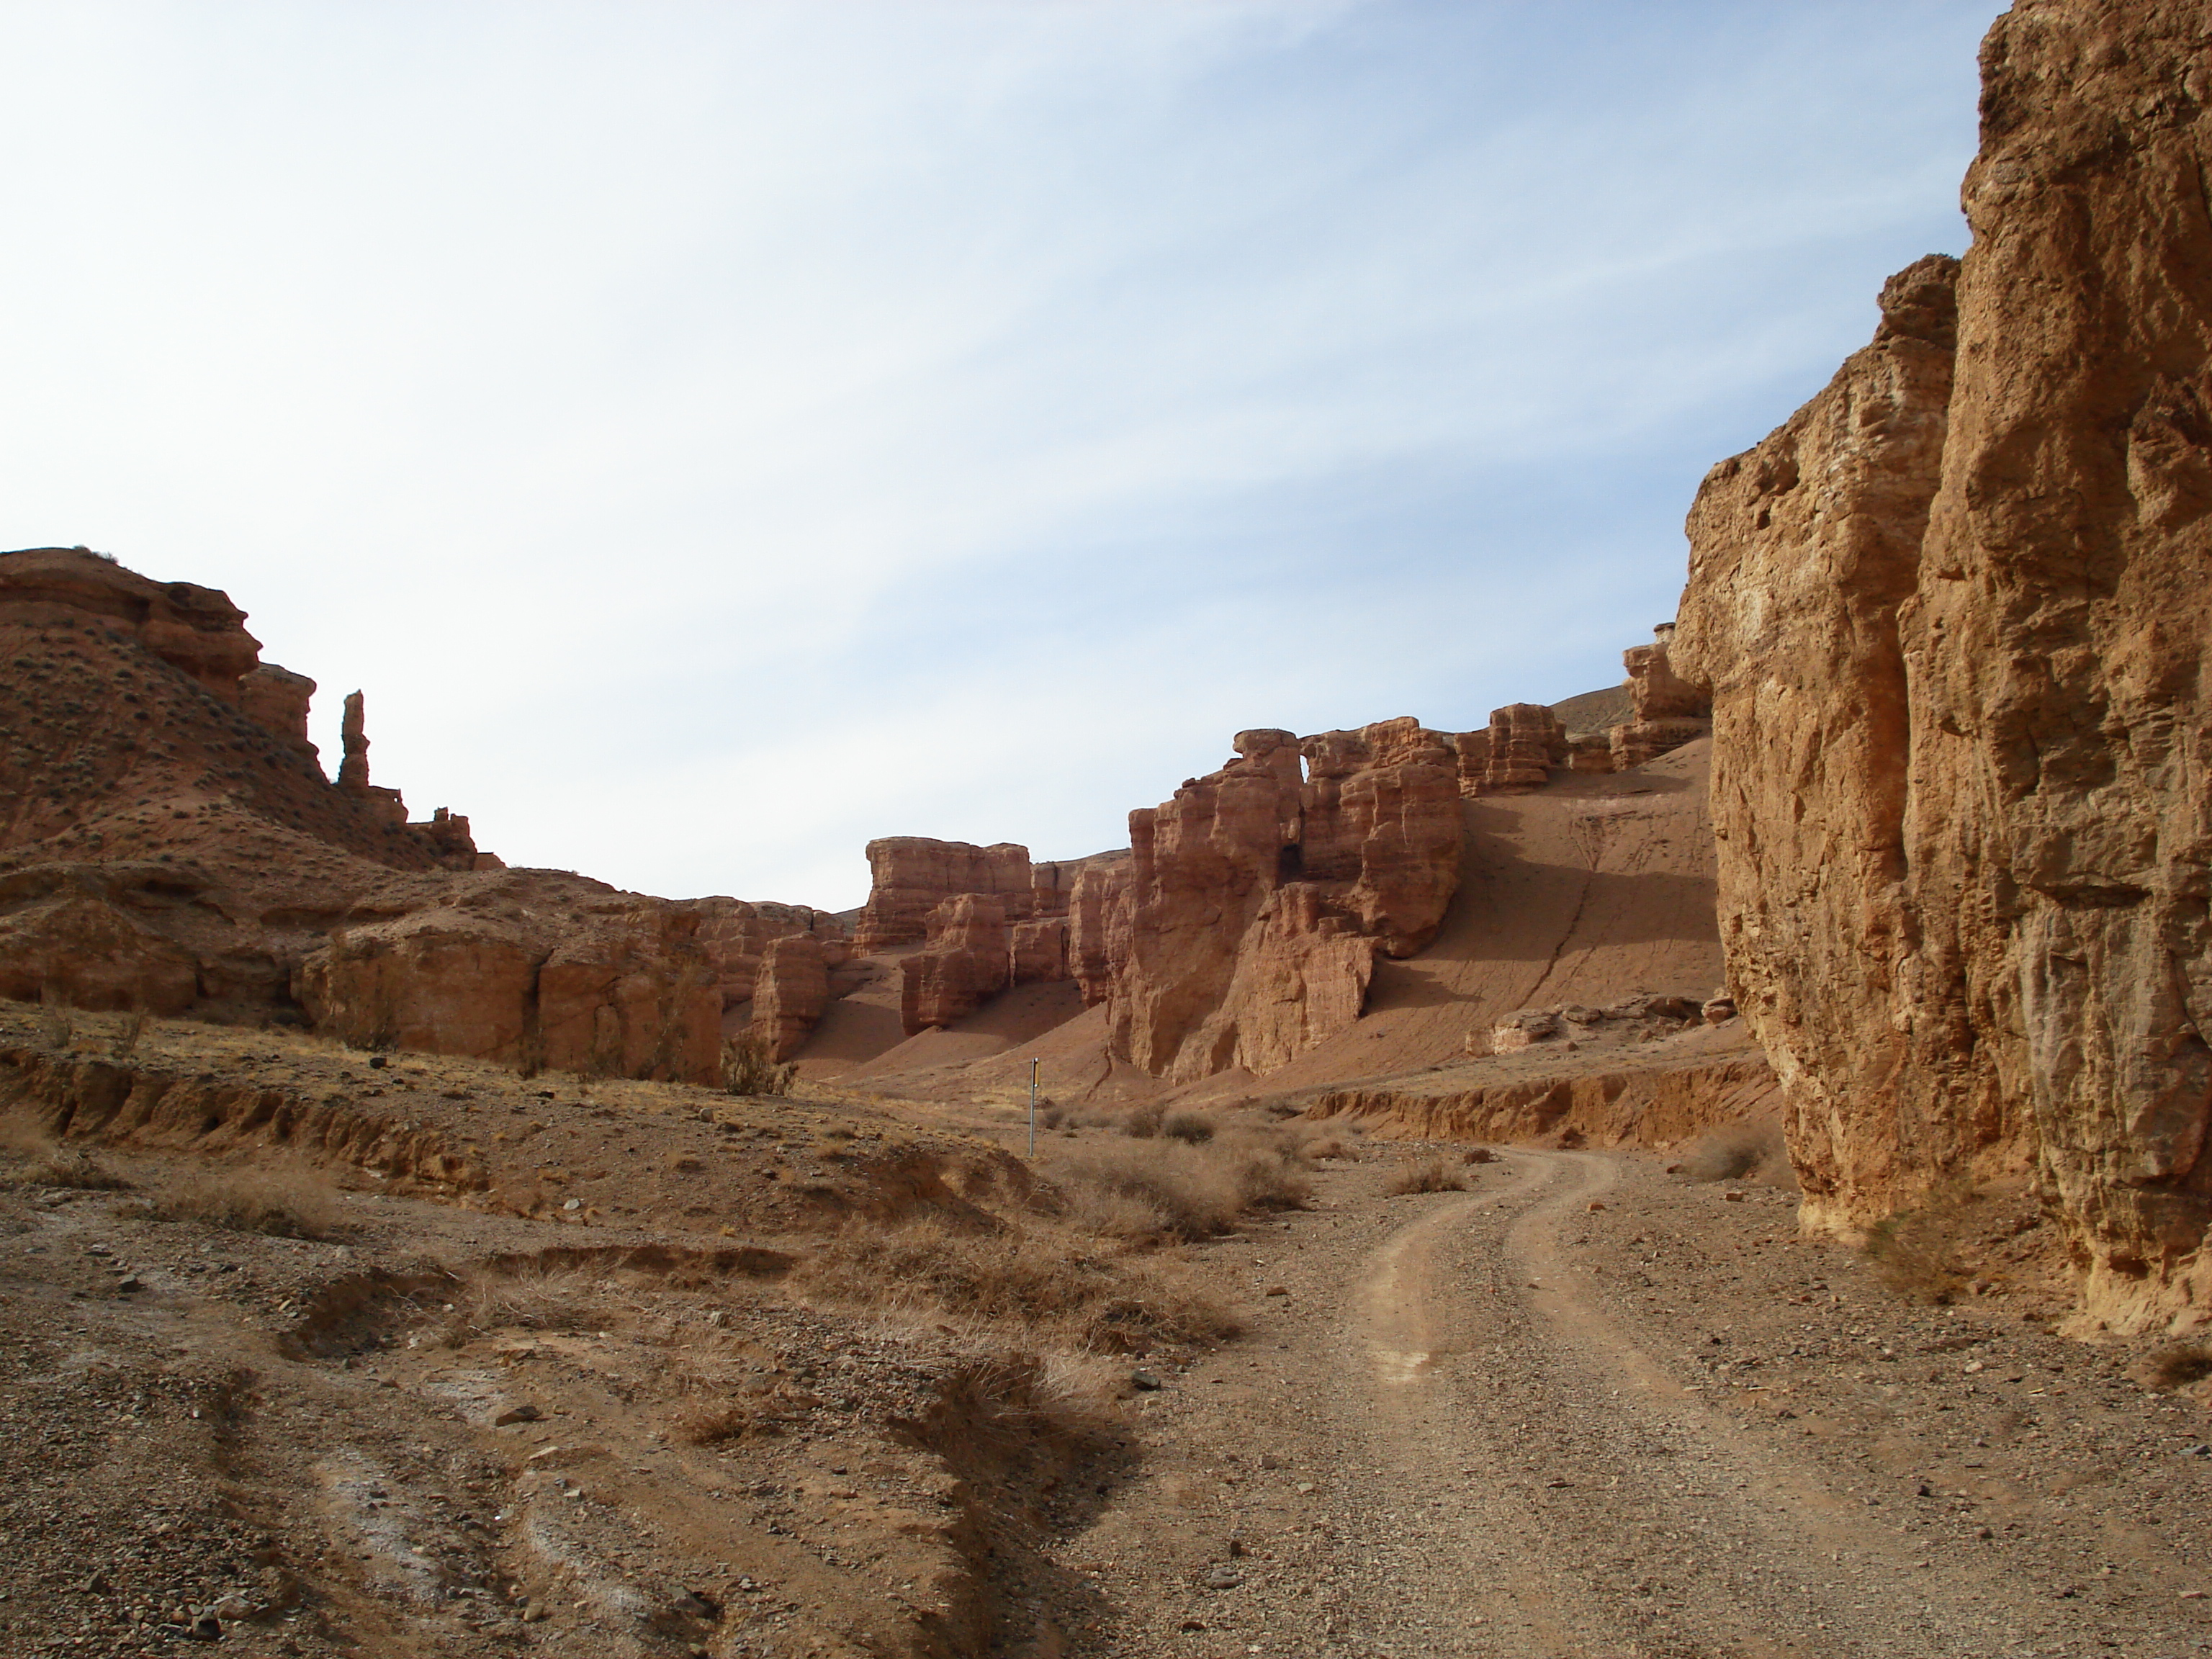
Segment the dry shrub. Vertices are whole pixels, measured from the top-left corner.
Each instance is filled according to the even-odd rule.
[[[1159,1134],[1194,1146],[1202,1145],[1212,1139],[1216,1132],[1216,1125],[1211,1117],[1195,1111],[1179,1111],[1166,1115],[1160,1123]]]
[[[1795,1184],[1781,1124],[1770,1120],[1725,1125],[1710,1131],[1695,1142],[1682,1159],[1682,1172],[1691,1179],[1702,1182],[1743,1180],[1754,1177],[1782,1184]]]
[[[976,1235],[926,1223],[893,1231],[857,1227],[837,1236],[800,1263],[787,1282],[807,1295],[842,1304],[929,1317],[948,1316],[1030,1339],[1050,1339],[1103,1353],[1139,1351],[1165,1344],[1213,1340],[1233,1332],[1219,1308],[1170,1275],[1131,1263],[1104,1263],[1077,1252],[1069,1241],[1048,1234]]]
[[[777,1400],[763,1393],[696,1403],[678,1413],[672,1424],[673,1434],[680,1442],[696,1446],[710,1446],[743,1440],[771,1432],[791,1416]]]
[[[67,1008],[42,993],[41,1007],[35,1018],[40,1043],[47,1048],[64,1053],[72,1048],[75,1036],[74,1023]]]
[[[552,1269],[488,1275],[477,1280],[469,1300],[467,1325],[477,1333],[511,1329],[558,1333],[595,1331],[609,1328],[610,1314],[601,1299],[605,1286],[600,1279],[582,1269]]]
[[[12,1164],[3,1177],[10,1184],[83,1190],[127,1190],[132,1184],[85,1150],[60,1146],[43,1127],[16,1115],[0,1119],[0,1153]]]
[[[2153,1393],[2172,1393],[2186,1389],[2212,1376],[2212,1343],[2197,1340],[2170,1343],[2136,1360],[2126,1374],[2141,1387]]]
[[[1960,1256],[1957,1243],[1962,1207],[1972,1199],[1969,1192],[1942,1194],[1919,1209],[1891,1216],[1870,1229],[1865,1247],[1876,1279],[1891,1291],[1912,1300],[1937,1304],[1950,1302],[1971,1276]]]
[[[1128,1239],[1199,1239],[1229,1231],[1247,1210],[1302,1207],[1312,1194],[1295,1143],[1277,1131],[1239,1130],[1198,1145],[1162,1137],[1138,1146],[1103,1144],[1071,1155],[1057,1168],[1066,1187],[1071,1221],[1095,1233]]]
[[[229,1231],[313,1240],[327,1238],[339,1224],[335,1191],[319,1177],[301,1168],[274,1168],[191,1173],[169,1179],[148,1200],[143,1212],[150,1218],[166,1221],[193,1221]]]
[[[1477,1146],[1468,1149],[1462,1156],[1462,1163],[1468,1165],[1485,1164],[1500,1162],[1500,1155],[1491,1147]]]
[[[1130,1109],[1124,1119],[1122,1127],[1125,1133],[1132,1138],[1150,1139],[1159,1133],[1167,1114],[1166,1106],[1158,1103],[1147,1103]]]
[[[732,1096],[788,1096],[797,1075],[796,1065],[776,1062],[771,1058],[767,1045],[748,1032],[726,1042],[721,1060],[725,1091]]]
[[[1310,1165],[1324,1161],[1356,1162],[1362,1158],[1358,1147],[1340,1132],[1330,1131],[1310,1131],[1297,1143],[1298,1157]]]
[[[143,1009],[137,1009],[120,1023],[112,1047],[111,1057],[118,1061],[128,1059],[136,1050],[146,1029],[147,1015]]]
[[[1467,1190],[1467,1182],[1441,1155],[1398,1168],[1386,1181],[1383,1189],[1386,1195],[1404,1195]]]

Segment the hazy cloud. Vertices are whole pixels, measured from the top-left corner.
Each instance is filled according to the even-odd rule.
[[[1927,0],[1795,6],[1170,0],[732,3],[76,3],[0,8],[6,382],[3,542],[91,544],[152,574],[228,588],[276,659],[319,678],[318,733],[333,742],[338,695],[366,689],[380,781],[472,815],[484,845],[651,890],[857,902],[867,837],[896,832],[1027,841],[1041,857],[1094,851],[1251,724],[1314,730],[1409,713],[1457,728],[1509,700],[1552,700],[1618,678],[1618,653],[1670,612],[1683,574],[1679,520],[1705,466],[1761,436],[1870,333],[1881,278],[1921,252],[1963,246],[1955,186],[1973,144],[1974,44],[1996,7]]]

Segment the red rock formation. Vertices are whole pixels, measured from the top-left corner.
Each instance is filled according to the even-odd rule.
[[[1086,865],[1077,872],[1070,893],[1068,957],[1070,975],[1077,982],[1086,1006],[1098,1006],[1109,999],[1115,975],[1131,955],[1131,886],[1133,865],[1124,858],[1110,863]]]
[[[1071,977],[1069,968],[1069,920],[1065,916],[1055,916],[1013,924],[1010,931],[1011,982],[1015,984],[1062,981]]]
[[[240,701],[240,679],[258,667],[259,644],[244,628],[246,616],[221,592],[184,582],[156,583],[88,550],[46,548],[0,554],[0,626],[33,626],[61,621],[94,620],[131,638],[149,653],[181,671],[202,688],[231,703]]]
[[[1974,239],[1962,265],[1929,258],[1891,280],[1876,339],[1783,428],[1709,477],[1692,514],[1692,562],[1675,661],[1715,696],[1715,808],[1731,989],[1783,1079],[1812,1222],[1856,1230],[1953,1181],[2031,1166],[2065,1223],[2091,1314],[2126,1328],[2212,1302],[2212,1188],[2203,1152],[2212,1108],[2212,929],[2203,894],[2212,886],[2212,659],[2201,619],[2212,562],[2212,242],[2203,198],[2206,7],[2172,0],[2049,0],[2000,18],[1984,48],[1983,146],[1963,191]]]
[[[683,908],[554,872],[405,878],[364,897],[363,909],[398,914],[335,931],[295,969],[294,991],[316,1027],[351,1043],[468,1055],[523,1067],[701,1083],[719,1079],[721,1006],[711,963],[696,943],[696,916]]]
[[[902,958],[902,1017],[905,1031],[911,1036],[934,1026],[944,1026],[975,1011],[985,1000],[1007,987],[1010,968],[1010,939],[1004,902],[994,896],[963,892],[942,902],[929,913],[926,947]]]
[[[764,1045],[771,1060],[780,1062],[793,1058],[827,1007],[830,999],[828,964],[822,943],[804,933],[772,939],[761,954],[753,998],[751,1032]]]
[[[870,896],[854,933],[854,951],[865,956],[920,942],[927,937],[930,913],[947,900],[963,894],[985,895],[999,898],[1006,916],[1026,920],[1034,903],[1032,869],[1026,848],[1002,842],[988,848],[921,837],[896,836],[872,841],[866,848],[872,876]]]
[[[834,968],[848,959],[851,947],[842,923],[835,915],[804,906],[717,896],[685,902],[684,907],[698,914],[697,941],[713,963],[726,1010],[753,999],[764,955],[775,940],[799,935],[812,939],[821,950],[825,968]]]
[[[1515,793],[1541,787],[1549,781],[1551,769],[1565,763],[1566,736],[1564,726],[1547,706],[1518,703],[1492,712],[1479,793]]]
[[[317,684],[313,679],[274,665],[259,664],[238,681],[239,701],[247,716],[266,729],[296,744],[312,754],[317,752],[309,738],[308,723],[311,702]]]
[[[1452,746],[1455,751],[1459,792],[1463,798],[1471,799],[1480,796],[1483,792],[1490,763],[1492,734],[1490,729],[1486,727],[1480,730],[1458,733],[1452,738]]]
[[[1653,645],[1630,648],[1623,656],[1635,702],[1636,719],[1610,729],[1611,770],[1626,770],[1710,733],[1711,699],[1705,689],[1681,679],[1672,669],[1668,648],[1676,629],[1673,623],[1656,629],[1656,641]]]
[[[1218,772],[1189,782],[1161,808],[1132,813],[1132,860],[1125,885],[1078,886],[1073,935],[1074,969],[1090,999],[1107,967],[1110,1052],[1152,1074],[1185,1080],[1239,1066],[1260,1073],[1277,1067],[1357,1019],[1378,949],[1406,955],[1431,937],[1456,884],[1462,836],[1456,759],[1445,736],[1405,718],[1300,740],[1279,729],[1239,732],[1237,758]]]

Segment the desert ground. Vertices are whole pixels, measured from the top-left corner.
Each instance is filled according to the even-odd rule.
[[[2065,1287],[2033,1204],[1992,1191],[1957,1206],[1951,1231],[1863,1252],[1798,1237],[1788,1177],[1756,1128],[1668,1151],[1490,1148],[1374,1139],[1337,1120],[1049,1108],[1033,1164],[1018,1107],[768,1095],[512,1073],[465,1061],[360,1053],[313,1036],[52,1012],[6,1009],[8,1184],[0,1193],[0,1413],[18,1448],[0,1508],[0,1652],[317,1655],[1347,1655],[2186,1654],[2205,1646],[2207,1423],[2191,1378],[2149,1340],[2060,1337]],[[176,1079],[149,1113],[129,1106],[154,1075]]]

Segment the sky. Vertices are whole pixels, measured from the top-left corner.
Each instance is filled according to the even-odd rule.
[[[1882,278],[1925,252],[1964,251],[1957,185],[1975,145],[1976,52],[1991,0],[1,0],[0,546],[89,545],[149,575],[226,589],[273,660],[319,681],[313,727],[334,771],[342,696],[365,691],[375,781],[471,817],[481,847],[647,892],[857,905],[875,836],[1022,842],[1041,860],[1126,845],[1127,813],[1223,763],[1243,727],[1320,731],[1411,714],[1446,731],[1620,681],[1620,653],[1673,614],[1686,563],[1680,522],[1703,472],[1786,419],[1873,331]]]

